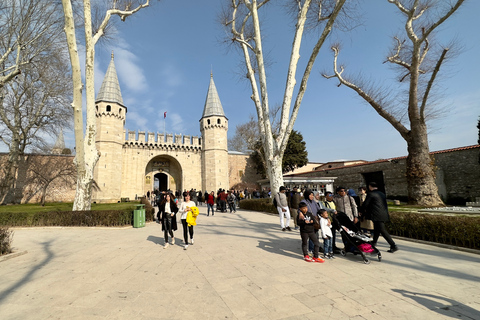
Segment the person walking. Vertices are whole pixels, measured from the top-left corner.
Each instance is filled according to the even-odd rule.
[[[290,225],[290,220],[291,218],[287,200],[286,195],[286,189],[283,185],[279,188],[279,192],[275,195],[277,211],[278,211],[280,219],[280,224],[283,232],[284,230],[292,231],[289,225]],[[284,221],[284,217],[286,217],[286,221]]]
[[[386,197],[384,193],[378,190],[378,185],[374,182],[370,182],[368,186],[369,191],[365,200],[363,203],[363,211],[368,219],[372,220],[374,224],[373,237],[373,244],[375,247],[379,237],[380,233],[391,247],[387,252],[394,253],[399,249],[386,229],[385,222],[389,221],[388,204],[387,206]]]
[[[320,209],[319,213],[320,217],[320,229],[324,244],[324,258],[330,259],[334,258],[333,250],[332,245],[332,241],[333,235],[331,230],[332,228],[331,220],[329,219],[329,215],[327,211],[324,209]]]
[[[191,194],[187,193],[184,196],[184,200],[181,204],[178,211],[181,215],[181,220],[183,228],[184,246],[184,250],[187,250],[189,244],[188,239],[188,235],[190,235],[190,242],[193,246],[194,240],[194,230],[193,225],[188,226],[186,219],[187,219],[187,215],[189,211],[192,211],[191,207],[195,207],[195,203],[194,202],[190,200],[190,195]]]
[[[174,245],[174,235],[173,231],[177,230],[176,213],[178,212],[178,208],[175,202],[171,193],[168,193],[164,198],[160,204],[159,209],[161,220],[162,227],[162,231],[164,231],[164,241],[165,239],[164,248],[165,250],[169,245],[168,238],[169,234],[171,238],[171,244]]]
[[[236,198],[234,192],[234,190],[229,190],[227,198],[227,201],[229,208],[231,214],[233,210],[234,213],[236,213],[235,202]]]

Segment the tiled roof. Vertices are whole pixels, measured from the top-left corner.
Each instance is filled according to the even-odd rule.
[[[371,161],[363,163],[348,165],[339,167],[329,168],[303,173],[287,175],[290,176],[299,176],[312,173],[312,172],[331,171],[346,168],[356,167],[378,163],[386,162],[390,162],[396,160],[400,160],[405,159],[408,157],[406,156],[401,156],[403,157],[399,157],[384,159],[377,160],[375,161]],[[435,151],[429,153],[432,154],[436,154],[452,152],[473,149],[480,148],[480,145],[470,145],[472,146],[468,146],[450,149]]]

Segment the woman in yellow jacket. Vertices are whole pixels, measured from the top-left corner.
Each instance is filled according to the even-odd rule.
[[[189,212],[191,213],[193,209],[191,208],[196,207],[194,202],[190,200],[190,196],[188,192],[184,196],[184,200],[181,204],[178,211],[181,216],[181,220],[183,228],[184,244],[185,242],[184,249],[185,250],[187,250],[189,244],[188,239],[188,235],[190,235],[190,244],[194,245],[194,232],[193,225],[189,225],[187,222],[187,216]],[[197,207],[197,211],[198,213],[198,209]]]

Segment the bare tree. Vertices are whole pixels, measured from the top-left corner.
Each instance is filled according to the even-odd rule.
[[[241,0],[229,0],[230,5],[225,9],[223,21],[231,37],[231,41],[239,47],[244,59],[247,77],[251,85],[252,94],[251,98],[255,105],[258,118],[258,127],[265,155],[266,168],[272,192],[276,193],[283,183],[282,164],[283,155],[299,110],[306,88],[309,77],[318,54],[326,39],[331,32],[337,18],[342,11],[346,0],[299,0],[290,2],[295,18],[295,27],[284,93],[281,105],[281,114],[279,122],[279,129],[276,136],[269,117],[270,106],[268,93],[266,68],[261,27],[261,18],[259,10],[264,8],[271,1]],[[320,31],[318,38],[312,49],[298,89],[294,98],[294,91],[296,83],[297,66],[300,58],[300,49],[306,27],[319,27]]]
[[[249,121],[245,123],[236,126],[234,137],[228,140],[228,149],[237,151],[241,152],[254,151],[259,151],[261,150],[256,150],[258,141],[260,136],[259,131],[258,121],[253,114],[249,114]],[[272,128],[274,135],[278,135],[279,127],[278,114],[281,109],[281,105],[276,105],[274,108],[270,109],[270,120],[272,124]]]
[[[83,15],[82,26],[84,33],[85,48],[86,52],[85,63],[86,116],[86,129],[84,134],[82,107],[82,94],[83,86],[77,44],[75,18],[71,0],[62,0],[65,19],[65,30],[72,69],[73,87],[73,100],[72,105],[74,112],[74,130],[75,134],[77,178],[76,194],[72,211],[79,211],[90,210],[91,206],[92,187],[94,183],[93,176],[94,169],[99,157],[95,143],[96,129],[94,75],[94,68],[95,46],[99,39],[104,36],[112,16],[118,16],[123,22],[128,17],[142,9],[149,6],[150,0],[114,0],[105,4],[106,8],[103,14],[98,21],[92,19],[92,4],[90,0],[83,0]]]
[[[47,191],[54,181],[58,185],[63,185],[68,188],[75,184],[76,173],[76,169],[70,156],[50,155],[30,155],[28,161],[28,180],[26,184],[27,185],[33,186],[34,190],[30,194],[30,199],[40,191],[40,203],[44,207]]]
[[[27,147],[44,143],[43,138],[49,134],[55,134],[58,129],[66,126],[71,117],[71,110],[67,107],[71,88],[71,83],[66,75],[67,66],[62,33],[62,20],[58,10],[59,6],[46,0],[21,0],[17,1],[4,1],[1,9],[2,17],[0,21],[0,50],[2,54],[0,61],[0,116],[0,140],[8,146],[9,150],[8,160],[2,168],[0,184],[0,203],[18,203],[22,198],[21,190],[16,187],[19,166]]]
[[[407,82],[406,96],[402,96],[403,91],[397,95],[392,94],[392,90],[382,89],[359,78],[349,79],[343,75],[344,67],[337,65],[339,46],[333,46],[334,58],[334,75],[329,76],[324,74],[326,78],[337,78],[344,85],[352,89],[369,104],[400,133],[407,143],[408,153],[406,170],[408,195],[411,203],[426,206],[440,206],[444,205],[438,193],[432,160],[429,154],[427,127],[428,116],[433,104],[430,98],[438,73],[449,52],[449,47],[435,46],[432,40],[435,30],[459,9],[465,0],[449,1],[442,2],[427,0],[404,1],[396,0],[386,0],[395,6],[405,19],[404,29],[407,36],[394,38],[394,45],[391,52],[385,61],[398,69],[400,73],[398,80],[401,83]]]

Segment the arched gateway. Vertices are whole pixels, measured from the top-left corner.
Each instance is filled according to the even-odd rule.
[[[100,189],[93,192],[93,201],[100,202],[116,202],[123,198],[133,199],[144,195],[149,191],[153,191],[156,186],[160,189],[181,190],[193,188],[199,190],[216,190],[220,188],[227,189],[229,185],[229,159],[227,145],[228,120],[225,115],[212,76],[209,87],[200,124],[201,137],[164,134],[129,131],[128,136],[124,128],[127,110],[124,105],[117,76],[112,53],[112,58],[96,100],[97,133],[96,138],[96,144],[100,157],[95,169],[95,181]]]

